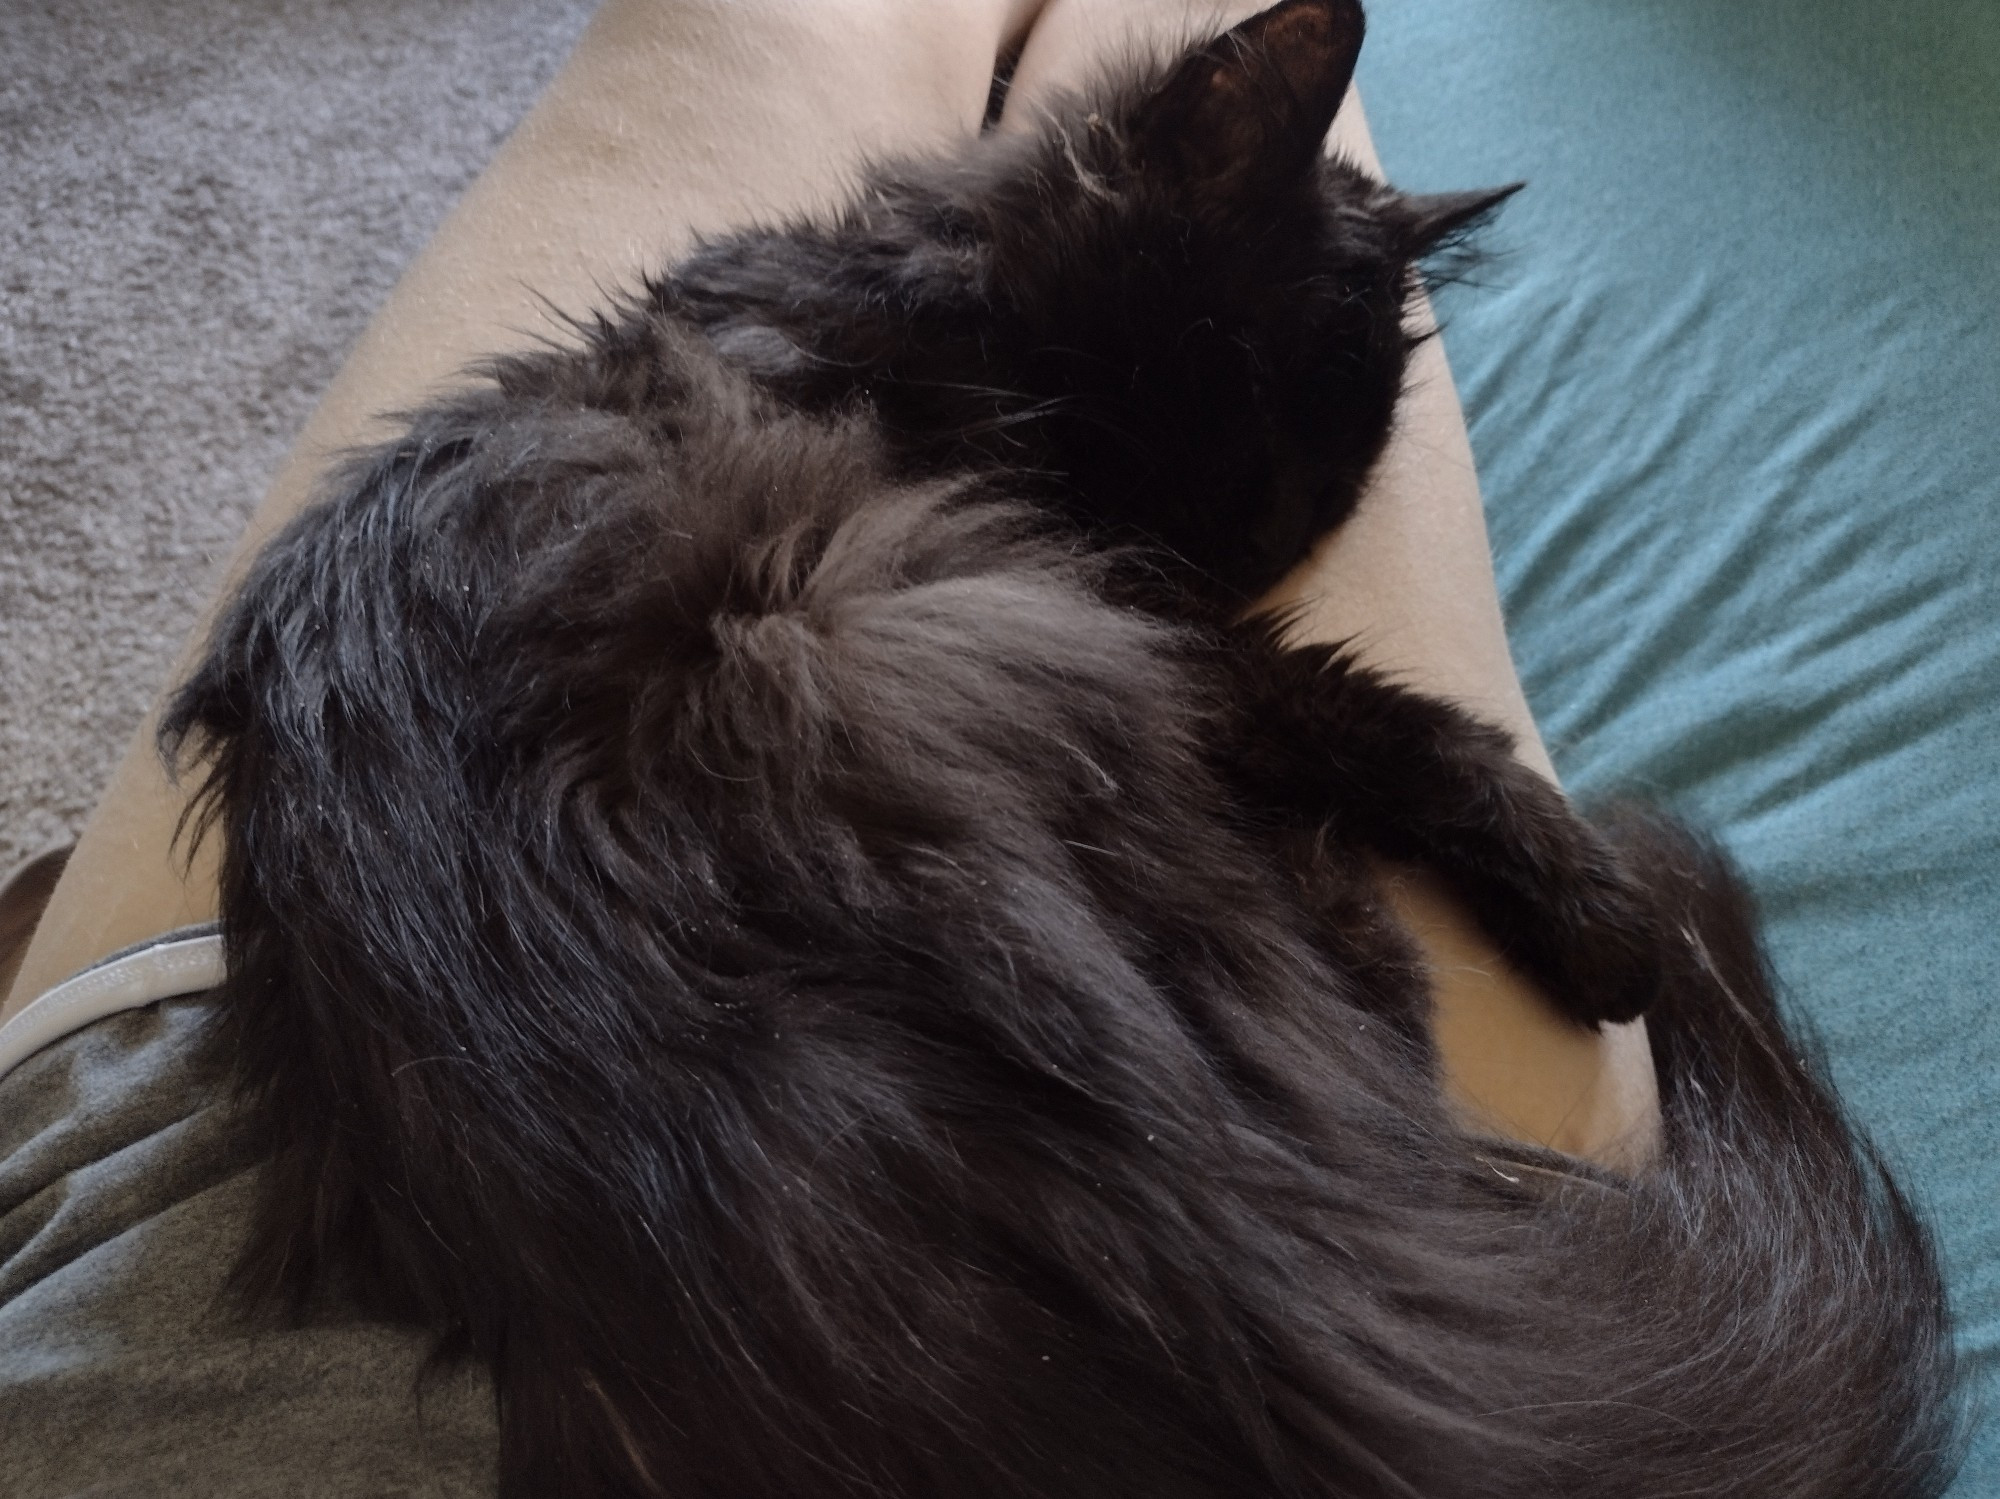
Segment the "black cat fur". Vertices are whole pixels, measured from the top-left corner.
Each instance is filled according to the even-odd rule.
[[[1943,1487],[1957,1439],[1943,1290],[1926,1236],[1781,1023],[1741,889],[1717,855],[1664,821],[1630,814],[1594,829],[1464,714],[1230,616],[1349,512],[1394,420],[1417,266],[1493,200],[1405,198],[1319,150],[1362,34],[1348,0],[1291,0],[1217,39],[1063,104],[1038,134],[881,169],[840,217],[716,240],[562,348],[503,360],[351,466],[262,556],[165,721],[164,748],[206,771],[201,807],[223,841],[228,976],[211,1048],[271,1144],[240,1289],[305,1317],[333,1290],[492,1367],[507,1495],[828,1496],[1922,1496]],[[1665,1099],[1660,1158],[1628,1179],[1551,1168],[1457,1124],[1425,1044],[1422,966],[1375,893],[1370,857],[1427,861],[1579,1024],[1648,1013]]]

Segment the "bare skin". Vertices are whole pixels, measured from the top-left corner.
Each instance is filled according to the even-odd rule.
[[[1026,36],[1002,126],[1031,128],[1038,101],[1148,37],[1174,39],[1255,3],[1192,11],[1141,0],[607,0],[555,81],[406,273],[333,383],[231,557],[229,578],[306,499],[332,453],[385,435],[376,413],[406,407],[453,380],[470,361],[550,332],[549,305],[576,313],[687,247],[693,234],[838,202],[864,157],[944,146],[977,130],[996,56]],[[1419,354],[1401,425],[1360,513],[1275,592],[1274,600],[1303,605],[1300,637],[1352,641],[1362,658],[1509,728],[1526,763],[1555,779],[1509,658],[1469,445],[1442,348],[1433,340]],[[1577,1030],[1510,969],[1427,872],[1392,869],[1384,885],[1426,947],[1438,986],[1436,1028],[1449,1084],[1473,1121],[1518,1138],[1618,1164],[1641,1158],[1657,1132],[1657,1095],[1642,1025]],[[79,968],[123,946],[217,912],[212,848],[182,859],[172,841],[185,800],[156,762],[150,717],[135,737],[90,820],[29,946],[0,1019]],[[1376,160],[1357,99],[1347,102],[1331,146],[1372,167]]]

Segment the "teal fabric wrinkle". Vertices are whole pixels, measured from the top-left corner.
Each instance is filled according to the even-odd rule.
[[[1360,80],[1387,170],[1404,187],[1431,191],[1526,179],[1486,239],[1495,256],[1471,286],[1444,293],[1445,338],[1469,416],[1517,661],[1566,783],[1586,799],[1632,792],[1662,801],[1712,828],[1741,860],[1765,908],[1776,968],[1854,1108],[1939,1226],[1966,1352],[1992,1405],[2000,1393],[2000,707],[2000,4],[1970,0],[1378,0]],[[2000,1432],[1983,1423],[1956,1492],[1963,1499],[2000,1493]]]

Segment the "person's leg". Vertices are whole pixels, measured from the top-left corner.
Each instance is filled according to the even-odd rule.
[[[238,563],[301,504],[330,452],[375,436],[374,415],[409,405],[474,359],[553,330],[543,300],[574,313],[686,246],[692,233],[838,201],[863,155],[944,143],[977,127],[997,50],[1030,19],[1038,0],[609,0],[550,89],[406,275],[344,367],[238,548]],[[1420,356],[1401,427],[1363,511],[1280,592],[1313,601],[1302,628],[1316,638],[1355,638],[1369,657],[1512,728],[1530,763],[1551,774],[1507,656],[1469,450],[1443,355],[1434,342]],[[1512,1134],[1603,1157],[1649,1134],[1656,1107],[1642,1030],[1624,1027],[1599,1038],[1567,1027],[1515,977],[1425,875],[1399,874],[1397,892],[1438,964],[1441,1041],[1451,1081],[1475,1112]],[[183,872],[170,850],[183,799],[157,768],[148,724],[142,727],[94,815],[25,955],[8,1010],[115,948],[214,913],[214,871],[200,859]],[[1187,35],[1190,13],[1146,0],[1055,0],[1028,36],[1008,105],[1010,123],[1024,123],[1042,91],[1088,73],[1139,24],[1154,34]],[[1373,161],[1359,109],[1346,109],[1335,131],[1340,148]]]
[[[1442,342],[1433,338],[1417,350],[1397,432],[1357,514],[1279,588],[1271,602],[1301,607],[1300,638],[1352,642],[1361,658],[1428,692],[1453,700],[1513,734],[1521,759],[1553,781],[1557,777],[1528,707],[1509,653],[1472,453]],[[1420,870],[1388,871],[1390,894],[1429,952],[1436,988],[1435,1033],[1450,1084],[1476,1117],[1509,1134],[1616,1163],[1636,1162],[1650,1152],[1658,1130],[1658,1090],[1643,1020],[1589,1032],[1568,1023],[1509,966],[1431,876]],[[1380,172],[1358,99],[1351,96],[1335,125],[1333,146]]]
[[[304,502],[332,453],[383,436],[377,416],[414,404],[476,359],[559,332],[548,307],[578,314],[685,250],[695,234],[838,203],[866,156],[945,145],[979,129],[998,52],[1032,17],[1032,0],[606,0],[556,79],[400,281],[333,383],[233,554],[229,575]],[[185,795],[168,784],[153,750],[151,718],[141,726],[94,812],[27,948],[1,1017],[87,964],[127,944],[215,914],[215,870],[204,856],[184,870],[172,846]]]
[[[1433,338],[1418,350],[1396,432],[1360,510],[1265,602],[1300,607],[1299,638],[1353,644],[1362,659],[1425,691],[1451,699],[1513,734],[1522,760],[1552,780],[1557,778],[1520,687],[1507,644],[1471,449],[1442,344]],[[1643,1021],[1590,1033],[1571,1025],[1510,968],[1434,878],[1420,870],[1384,870],[1391,896],[1421,938],[1432,961],[1438,1001],[1435,1030],[1450,1084],[1477,1120],[1508,1134],[1609,1161],[1631,1161],[1649,1151],[1657,1129],[1657,1090]],[[1052,0],[1036,21],[1013,76],[1002,125],[1031,129],[1039,102],[1058,89],[1086,81],[1107,59],[1205,34],[1264,8],[1258,0]],[[1336,120],[1328,148],[1381,173],[1358,97],[1350,96]]]

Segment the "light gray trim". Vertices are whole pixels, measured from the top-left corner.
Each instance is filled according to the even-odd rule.
[[[224,977],[223,945],[220,933],[212,927],[178,930],[115,954],[38,996],[0,1028],[0,1079],[41,1049],[107,1016],[161,1000],[214,988]]]

